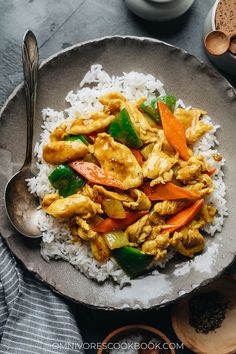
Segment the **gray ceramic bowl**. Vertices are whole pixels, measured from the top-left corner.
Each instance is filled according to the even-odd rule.
[[[195,0],[125,0],[127,7],[134,13],[138,16],[144,19],[151,21],[156,21],[160,22],[172,20],[184,14],[191,7]]]
[[[0,230],[11,250],[23,263],[28,269],[57,292],[73,300],[92,306],[108,309],[149,309],[153,307],[162,306],[174,300],[216,277],[232,262],[236,249],[236,238],[233,233],[236,228],[236,191],[235,187],[236,165],[236,146],[235,141],[236,121],[235,117],[236,107],[236,97],[233,89],[224,78],[194,57],[184,51],[159,41],[145,38],[125,37],[112,37],[92,41],[76,45],[53,56],[44,62],[41,67],[40,73],[38,101],[35,129],[35,140],[39,138],[42,123],[41,112],[42,108],[49,106],[58,110],[64,109],[66,105],[64,98],[69,90],[78,88],[78,84],[91,65],[95,63],[101,63],[109,74],[117,74],[134,70],[145,73],[151,73],[163,81],[167,92],[183,99],[186,103],[207,110],[217,124],[221,124],[222,128],[219,133],[220,149],[227,161],[225,172],[225,180],[227,187],[227,197],[230,214],[226,220],[222,233],[208,240],[206,249],[203,254],[197,256],[192,260],[181,261],[177,260],[171,261],[167,267],[159,273],[132,280],[131,285],[121,289],[111,281],[100,284],[87,278],[69,264],[63,261],[54,261],[47,263],[41,258],[38,245],[16,233],[8,223],[3,206],[3,191],[7,180],[22,163],[25,149],[26,127],[24,95],[22,86],[17,87],[4,106],[1,114],[0,125],[1,134],[0,147],[0,163],[1,221]]]

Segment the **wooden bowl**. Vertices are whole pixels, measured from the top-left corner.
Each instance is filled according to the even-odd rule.
[[[236,273],[232,273],[230,276],[230,278],[233,278],[231,279],[236,280]]]
[[[214,331],[208,332],[208,334],[197,333],[193,327],[189,323],[189,319],[188,304],[191,296],[189,296],[178,303],[174,308],[172,314],[172,325],[175,332],[178,337],[185,346],[189,348],[194,352],[200,354],[236,354],[236,338],[235,334],[236,322],[236,281],[231,278],[233,277],[224,277],[200,289],[200,293],[216,290],[226,297],[229,302],[229,307],[226,311],[226,316],[220,327]]]
[[[98,354],[108,354],[110,349],[106,349],[109,343],[114,343],[119,342],[123,338],[130,335],[139,334],[143,334],[151,339],[154,338],[160,339],[162,343],[167,343],[169,348],[170,349],[166,349],[166,354],[176,354],[175,350],[173,349],[170,341],[166,336],[165,334],[153,327],[145,325],[139,324],[135,324],[137,325],[130,325],[121,327],[113,331],[109,334],[107,336],[103,341],[100,348],[97,353]]]

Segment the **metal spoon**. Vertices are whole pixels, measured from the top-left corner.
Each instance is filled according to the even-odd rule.
[[[27,237],[34,238],[40,237],[41,233],[37,225],[37,219],[38,213],[37,206],[39,205],[37,200],[33,195],[29,193],[25,180],[34,176],[32,172],[32,152],[33,130],[33,124],[35,115],[38,68],[38,48],[36,39],[34,35],[31,31],[27,31],[24,36],[23,42],[22,53],[25,92],[27,120],[27,139],[25,160],[21,169],[9,180],[5,190],[5,208],[10,221],[17,231]]]
[[[228,35],[222,31],[220,30],[215,30],[213,31],[208,33],[204,39],[204,43],[205,47],[210,54],[215,55],[221,55],[228,51],[230,47],[231,40],[236,34],[235,32]]]

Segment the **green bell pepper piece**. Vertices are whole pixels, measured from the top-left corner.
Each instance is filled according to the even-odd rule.
[[[77,193],[77,191],[83,187],[86,182],[87,181],[83,178],[71,168],[67,165],[65,164],[61,164],[56,167],[51,173],[48,177],[49,180],[53,187],[58,190],[60,195],[64,197]]]
[[[159,124],[161,123],[160,119],[160,115],[157,109],[152,107],[151,104],[149,104],[145,102],[143,103],[139,106],[141,110],[149,115],[154,120]]]
[[[168,96],[162,96],[154,98],[150,103],[145,102],[143,103],[139,106],[142,111],[146,113],[152,118],[159,124],[161,123],[161,120],[159,112],[157,106],[157,102],[160,101],[161,101],[166,104],[171,111],[174,112],[175,107],[176,103],[176,97],[167,95]]]
[[[142,141],[137,133],[134,128],[130,118],[127,110],[125,108],[122,110],[117,114],[112,122],[109,127],[108,132],[114,139],[128,146],[129,147],[138,148],[142,146]]]
[[[64,140],[67,141],[72,141],[79,140],[85,144],[85,145],[89,145],[89,142],[85,136],[81,135],[69,135],[65,136]]]
[[[175,108],[176,102],[176,97],[174,96],[167,95],[165,96],[161,96],[153,99],[150,104],[151,104],[152,108],[158,109],[157,108],[157,102],[160,101],[161,101],[166,104],[173,114]]]
[[[154,256],[146,254],[138,249],[128,246],[126,246],[121,248],[115,249],[111,252],[116,261],[119,265],[130,277],[130,278],[134,278],[145,271],[152,261]]]

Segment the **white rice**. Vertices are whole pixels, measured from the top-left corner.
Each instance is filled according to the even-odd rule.
[[[45,163],[42,158],[42,148],[44,144],[48,143],[50,134],[63,120],[75,118],[77,112],[86,117],[91,111],[100,111],[103,107],[98,101],[98,97],[110,91],[118,91],[124,94],[130,101],[134,101],[143,96],[147,97],[151,99],[158,95],[165,95],[165,91],[162,83],[153,76],[135,72],[125,73],[121,76],[111,76],[103,70],[101,65],[97,64],[92,66],[81,82],[80,89],[76,92],[71,91],[66,95],[66,100],[71,106],[63,112],[59,112],[47,107],[42,111],[43,119],[43,132],[41,133],[40,140],[36,145],[34,151],[36,157],[38,161],[37,166],[39,171],[37,176],[27,181],[30,192],[41,198],[47,193],[56,192],[50,184],[48,180],[48,176],[54,167]],[[105,280],[110,277],[121,286],[130,282],[129,278],[119,267],[113,259],[111,259],[103,265],[95,260],[91,253],[89,245],[81,242],[77,243],[71,243],[71,236],[66,224],[47,215],[40,209],[39,226],[42,233],[41,253],[45,260],[49,261],[52,258],[59,259],[63,259],[69,262],[87,276],[100,282]],[[213,182],[215,186],[215,190],[208,199],[208,202],[213,204],[217,208],[218,213],[212,224],[206,226],[205,229],[212,237],[216,231],[221,231],[225,216],[227,215],[227,209],[225,197],[225,185],[223,179],[224,174],[222,168],[226,161],[217,162],[212,158],[213,154],[217,153],[216,147],[218,143],[215,133],[219,126],[214,126],[213,130],[205,135],[195,146],[195,153],[203,155],[210,164],[217,170],[213,177]],[[170,251],[165,260],[154,264],[163,267],[173,257],[174,253]],[[210,116],[206,116],[202,119],[213,124]],[[177,100],[177,106],[184,106],[183,101]]]

